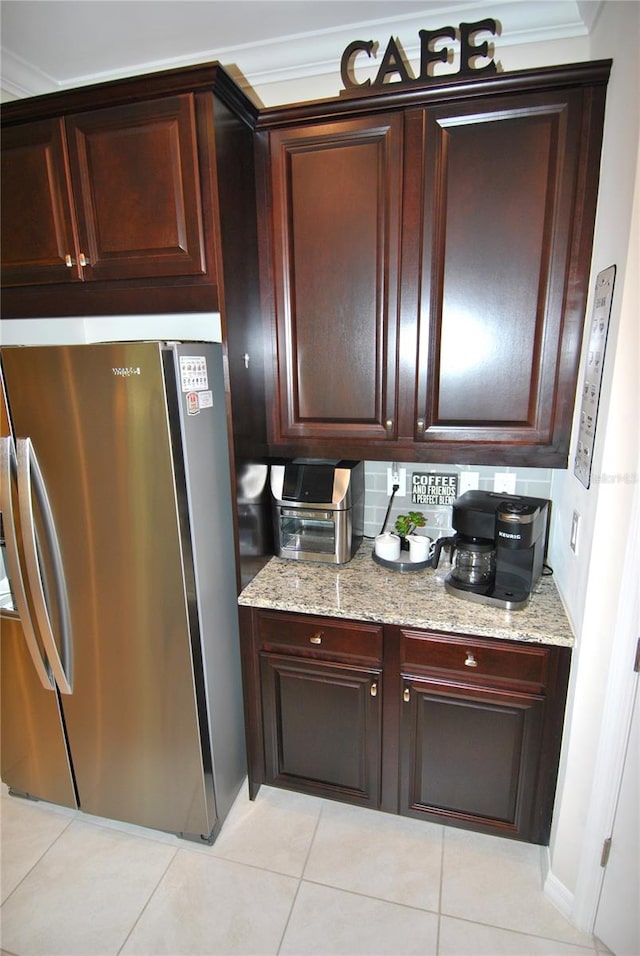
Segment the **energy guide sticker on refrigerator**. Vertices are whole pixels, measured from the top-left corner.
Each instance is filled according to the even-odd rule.
[[[86,812],[213,842],[246,774],[237,615],[232,496],[220,345],[146,342],[50,347],[2,348],[1,510],[7,578],[16,610],[2,607],[2,779],[14,793],[80,808]]]

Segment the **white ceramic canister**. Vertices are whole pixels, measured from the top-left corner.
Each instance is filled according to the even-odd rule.
[[[431,542],[429,537],[421,535],[410,535],[406,537],[409,542],[409,558],[412,563],[417,563],[427,561],[429,557]]]
[[[400,540],[399,536],[390,532],[384,532],[375,538],[374,550],[377,556],[385,560],[393,561],[399,559],[400,555]]]

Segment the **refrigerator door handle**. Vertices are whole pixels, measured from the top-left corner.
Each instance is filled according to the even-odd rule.
[[[37,640],[25,591],[23,575],[18,553],[17,538],[13,509],[12,478],[17,469],[13,441],[11,437],[1,437],[0,442],[0,508],[2,512],[5,532],[7,564],[14,596],[26,645],[38,677],[44,688],[51,691],[55,690],[55,683],[49,667],[43,656]]]
[[[68,600],[62,565],[62,560],[53,517],[45,485],[30,438],[17,439],[18,495],[26,568],[40,634],[55,681],[61,693],[72,694],[72,663],[71,630]],[[33,491],[36,494],[51,555],[60,612],[61,644],[64,663],[58,651],[50,621],[38,559],[33,508]]]

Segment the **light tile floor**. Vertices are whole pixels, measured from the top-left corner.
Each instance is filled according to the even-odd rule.
[[[9,796],[3,786],[0,801],[2,832],[1,953],[19,956],[99,956],[141,956],[203,954],[325,954],[479,956],[594,956],[606,950],[571,926],[542,893],[542,848],[262,787],[256,801],[250,803],[244,787],[212,848],[184,842],[175,837]]]

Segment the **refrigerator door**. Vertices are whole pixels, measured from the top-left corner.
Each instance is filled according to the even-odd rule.
[[[18,510],[15,451],[2,388],[0,392],[0,500],[6,544],[3,549],[2,578],[11,588],[17,605],[25,616],[24,622],[12,611],[13,601],[4,601],[0,614],[0,698],[1,710],[0,771],[3,782],[14,792],[75,808],[77,804],[58,693],[46,656],[33,627],[18,553],[16,532],[20,531]]]
[[[215,823],[210,778],[203,765],[200,719],[196,694],[179,516],[161,349],[159,343],[117,343],[91,346],[8,348],[1,351],[15,440],[30,438],[46,486],[64,568],[73,642],[73,693],[63,695],[62,705],[81,808],[89,813],[189,835],[208,837]],[[54,608],[51,620],[61,654],[64,650]],[[45,581],[55,573],[43,560]]]
[[[2,779],[12,791],[73,808],[77,806],[68,754],[64,736],[59,698],[55,691],[46,692],[36,675],[32,660],[27,650],[19,619],[2,616],[0,620],[0,652],[1,679],[0,690],[2,705],[1,735]]]

